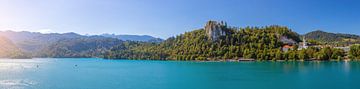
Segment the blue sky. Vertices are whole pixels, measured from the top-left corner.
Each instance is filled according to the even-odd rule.
[[[0,30],[30,31],[39,32],[57,32],[61,33],[68,32],[74,32],[82,34],[100,34],[105,33],[126,34],[149,35],[157,37],[165,38],[203,27],[206,21],[211,20],[221,20],[226,21],[229,25],[238,27],[253,26],[280,25],[286,26],[301,34],[318,29],[331,32],[360,34],[360,1],[356,0],[0,0]]]

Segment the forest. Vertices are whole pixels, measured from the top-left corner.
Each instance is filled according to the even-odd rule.
[[[260,60],[333,60],[355,59],[359,59],[359,45],[352,45],[351,50],[348,54],[344,50],[336,48],[333,46],[311,47],[299,49],[299,42],[302,42],[301,37],[303,37],[287,27],[274,25],[273,26],[257,27],[251,27],[239,28],[229,27],[224,24],[215,24],[225,35],[219,36],[217,40],[212,40],[213,35],[208,35],[208,31],[203,28],[175,36],[168,39],[161,43],[150,43],[128,42],[111,48],[110,51],[105,53],[104,58],[111,59],[138,59],[161,60],[185,60],[208,61],[231,60],[249,59]],[[291,44],[293,45],[289,50],[285,51],[283,49],[283,45]],[[314,39],[310,42],[317,43],[325,42]],[[283,40],[284,38],[296,42],[294,43],[288,42]]]
[[[351,34],[336,33],[332,33],[326,32],[320,30],[316,30],[308,33],[302,36],[305,37],[311,42],[316,42],[315,44],[321,45],[325,45],[340,46],[349,46],[353,44],[359,44],[360,42],[360,36]]]

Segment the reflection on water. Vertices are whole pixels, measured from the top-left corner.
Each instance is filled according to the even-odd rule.
[[[46,61],[41,60],[23,59],[0,59],[0,70],[11,70],[15,71],[18,70],[31,69],[35,68],[41,64],[44,63],[48,62]]]
[[[27,59],[15,59],[17,60],[11,59],[0,59],[0,88],[3,89],[28,89],[38,84],[36,81],[32,80],[26,79],[27,72],[36,70],[41,63],[46,63],[46,61],[33,60]]]
[[[326,69],[342,70],[343,72],[344,73],[349,73],[351,72],[351,68],[358,68],[358,64],[357,66],[356,62],[342,61],[309,61],[307,62],[276,62],[272,63],[273,67],[276,66],[282,65],[283,70],[284,72],[297,71],[300,73],[305,73],[313,71],[321,71],[325,69]]]
[[[0,63],[0,70],[6,70],[17,71],[21,71],[21,70],[34,68],[34,65],[33,64],[19,63],[12,63],[6,62],[8,63]]]
[[[14,80],[0,80],[0,88],[5,89],[25,89],[30,88],[36,85],[37,84],[36,82],[31,80],[16,79]]]

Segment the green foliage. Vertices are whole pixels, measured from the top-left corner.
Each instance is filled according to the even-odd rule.
[[[275,53],[275,58],[272,60],[279,60],[285,58],[283,56],[283,52],[282,54],[281,50],[277,50],[276,55]]]
[[[348,46],[352,44],[359,43],[360,43],[360,36],[356,35],[349,34],[333,33],[326,32],[318,30],[316,31],[310,32],[304,35],[309,42],[309,43],[314,44],[320,44],[336,46]]]
[[[161,60],[180,60],[187,61],[196,60],[200,61],[223,60],[253,59],[260,60],[342,60],[348,57],[351,59],[360,59],[360,45],[352,45],[350,51],[347,56],[343,49],[331,48],[335,46],[345,46],[360,42],[360,37],[355,35],[326,33],[321,31],[315,31],[305,35],[308,40],[308,43],[312,44],[321,45],[320,47],[310,47],[306,49],[298,50],[298,44],[295,44],[301,41],[299,35],[287,27],[277,26],[254,27],[236,28],[231,28],[226,25],[221,25],[220,31],[212,31],[214,32],[218,32],[216,36],[209,35],[210,30],[199,29],[172,37],[171,37],[164,41],[158,43],[151,42],[121,41],[117,39],[100,36],[83,36],[75,33],[57,34],[52,34],[46,35],[26,32],[22,34],[33,34],[22,37],[20,33],[18,36],[24,40],[16,41],[16,43],[20,43],[20,48],[16,47],[9,39],[0,37],[0,57],[17,58],[40,57],[100,57],[108,59],[138,59]],[[283,51],[282,47],[285,45],[292,45],[289,51]],[[217,37],[213,41],[212,37]],[[32,52],[28,54],[24,52]],[[36,37],[36,40],[31,40]],[[324,48],[322,46],[328,46]]]
[[[333,52],[331,56],[331,59],[339,60],[343,60],[343,58],[345,55],[345,54],[344,50],[338,49],[333,49]]]
[[[279,38],[284,37],[297,41],[301,41],[300,40],[297,34],[286,27],[276,26],[269,26],[267,27],[249,27],[236,29],[234,28],[228,28],[226,33],[231,33],[226,35],[219,37],[219,40],[214,41],[210,39],[203,29],[196,30],[179,35],[175,37],[172,37],[159,44],[140,43],[138,42],[134,44],[138,44],[132,47],[119,48],[115,47],[111,49],[112,50],[105,54],[105,58],[116,59],[126,58],[135,59],[146,59],[181,60],[212,60],[235,59],[242,58],[247,59],[270,60],[281,60],[283,57],[283,52],[280,50],[283,44]],[[296,52],[292,55],[296,56]]]
[[[41,57],[59,57],[63,58],[70,57],[103,57],[103,56],[110,48],[114,46],[122,43],[123,42],[119,40],[114,38],[109,38],[99,37],[93,36],[95,37],[82,37],[74,38],[62,39],[56,42],[51,44],[43,49],[42,52],[37,54],[36,56]]]
[[[309,59],[309,57],[306,51],[307,50],[301,50],[298,55],[300,56],[298,56],[300,60],[305,60]]]
[[[104,57],[110,59],[143,59],[166,60],[182,60],[186,61],[193,60],[202,61],[215,60],[219,60],[232,59],[236,60],[240,58],[245,59],[268,60],[329,60],[331,59],[340,60],[344,59],[345,55],[344,50],[331,48],[331,47],[320,48],[310,47],[306,49],[298,50],[298,45],[294,45],[292,49],[286,52],[281,50],[284,43],[281,41],[281,37],[286,37],[295,41],[298,42],[300,41],[300,37],[296,33],[285,27],[277,26],[270,26],[266,27],[249,27],[236,29],[234,28],[229,28],[225,30],[229,34],[219,37],[219,40],[211,40],[204,29],[196,30],[179,35],[175,37],[172,37],[159,44],[155,43],[137,42],[126,42],[117,46],[111,48],[111,50],[106,53]],[[356,47],[352,47],[353,49],[353,57],[360,57],[360,53],[354,49]],[[314,43],[317,41],[313,41]]]
[[[320,60],[329,60],[331,55],[333,55],[331,53],[331,49],[328,47],[321,49],[317,54],[317,59]]]
[[[349,55],[351,59],[358,60],[360,59],[360,45],[352,45],[350,48]]]

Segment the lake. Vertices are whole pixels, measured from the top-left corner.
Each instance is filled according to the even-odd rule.
[[[194,62],[172,61],[158,61],[136,60],[106,60],[95,58],[44,58],[40,59],[0,59],[0,89],[241,89],[327,89],[360,89],[360,62],[270,62],[272,61],[264,62]]]

